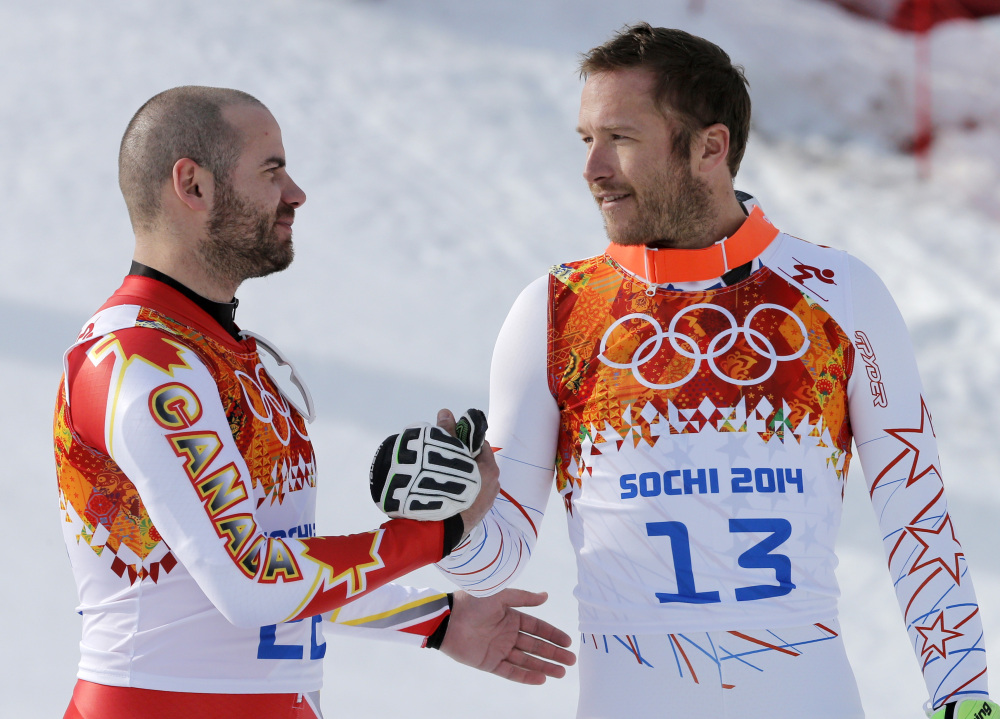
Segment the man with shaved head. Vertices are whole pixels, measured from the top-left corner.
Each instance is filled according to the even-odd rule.
[[[519,682],[536,683],[564,674],[569,636],[513,607],[541,604],[545,595],[512,590],[487,601],[395,584],[391,580],[447,555],[488,510],[498,490],[496,465],[483,440],[481,413],[471,411],[459,420],[442,410],[437,426],[420,429],[436,441],[444,464],[420,470],[449,480],[435,483],[438,512],[430,515],[419,501],[371,532],[340,536],[316,536],[316,463],[306,424],[313,419],[312,400],[293,368],[294,396],[289,396],[267,375],[259,351],[288,362],[261,338],[236,326],[236,290],[244,280],[284,270],[293,259],[292,224],[306,196],[289,176],[279,126],[264,104],[239,90],[181,86],[154,96],[135,114],[122,139],[119,180],[136,236],[133,264],[123,284],[88,321],[68,352],[55,412],[54,443],[64,536],[78,588],[83,626],[78,681],[65,717],[91,719],[242,716],[264,719],[321,717],[318,699],[324,654],[323,627],[345,627],[443,651],[459,661]]]

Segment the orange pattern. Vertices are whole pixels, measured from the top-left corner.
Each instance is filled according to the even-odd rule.
[[[748,417],[755,413],[763,419],[760,438],[795,436],[805,426],[811,436],[828,437],[832,461],[843,478],[850,460],[851,431],[848,423],[846,388],[852,370],[854,349],[842,329],[824,309],[766,267],[741,284],[698,292],[657,291],[650,297],[643,282],[634,280],[606,255],[555,267],[550,271],[549,382],[560,408],[561,423],[557,460],[557,485],[560,491],[583,480],[585,460],[580,447],[585,439],[599,446],[608,436],[593,436],[593,428],[611,427],[619,438],[655,444],[665,434],[697,432],[710,423],[720,431],[752,431]],[[796,359],[771,362],[761,348],[767,345],[778,356],[793,356],[803,348],[806,337],[809,347]],[[671,417],[684,419],[654,433],[649,422]],[[651,319],[660,325],[638,318],[614,324],[632,313]],[[737,326],[752,330],[734,334],[729,312]],[[692,358],[696,353],[704,357],[718,352],[711,362]],[[641,378],[634,364],[627,368],[637,357],[641,358]],[[673,345],[668,327],[676,317]],[[654,342],[658,331],[663,342]]]

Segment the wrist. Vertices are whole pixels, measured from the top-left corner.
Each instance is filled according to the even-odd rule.
[[[466,534],[464,521],[459,513],[443,520],[444,533],[443,542],[443,551],[442,558],[448,557],[461,542]]]
[[[454,603],[454,593],[448,593],[447,595],[449,606],[449,612],[442,620],[433,633],[429,635],[425,643],[425,648],[440,650],[442,644],[449,626],[451,614],[451,609]]]

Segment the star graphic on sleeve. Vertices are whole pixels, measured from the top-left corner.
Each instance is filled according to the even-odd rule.
[[[930,626],[915,626],[916,631],[924,638],[924,644],[920,652],[922,657],[935,652],[943,658],[947,657],[946,642],[964,635],[960,632],[944,628],[944,611],[938,613],[937,617]]]
[[[940,479],[941,473],[937,464],[939,460],[931,416],[922,396],[921,398],[921,414],[919,427],[909,428],[886,429],[885,432],[900,442],[906,447],[900,454],[890,461],[877,477],[872,486],[872,490],[895,465],[912,453],[911,464],[905,487],[908,487],[929,473],[934,472]]]
[[[950,515],[946,514],[943,520],[936,529],[929,529],[912,526],[907,526],[906,531],[923,547],[910,569],[910,573],[935,563],[939,563],[952,577],[956,584],[960,584],[959,558],[964,557],[964,553],[955,535]]]

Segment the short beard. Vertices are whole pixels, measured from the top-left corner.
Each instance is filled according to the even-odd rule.
[[[655,176],[649,190],[640,195],[636,194],[634,188],[628,188],[637,204],[635,217],[631,222],[615,224],[602,213],[606,232],[613,243],[621,245],[645,245],[668,248],[688,248],[702,246],[712,226],[712,192],[706,181],[694,178],[686,163],[679,162]]]
[[[277,235],[275,223],[279,216],[294,216],[294,209],[284,203],[273,212],[263,212],[238,195],[230,183],[224,181],[215,183],[214,201],[207,228],[207,239],[199,248],[200,258],[214,275],[236,286],[248,278],[262,277],[286,269],[293,261],[294,251],[291,242],[283,242]]]

